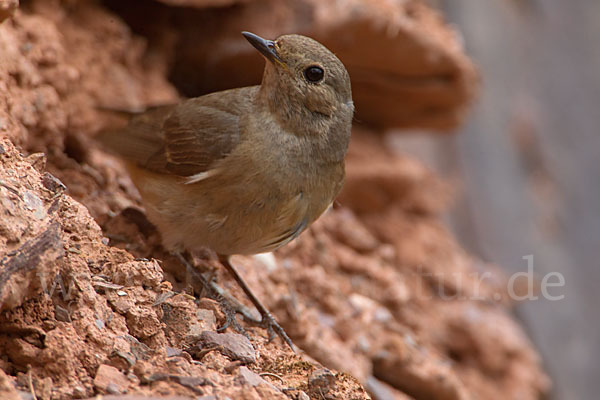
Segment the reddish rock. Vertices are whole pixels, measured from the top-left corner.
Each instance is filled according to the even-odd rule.
[[[6,19],[12,16],[16,10],[19,6],[19,0],[0,0],[0,23]]]
[[[414,398],[428,398],[444,400],[466,400],[472,398],[464,385],[452,370],[451,365],[433,355],[426,355],[415,345],[403,339],[395,339],[386,344],[381,352],[375,356],[373,367],[374,376],[401,390]]]
[[[132,335],[142,340],[155,335],[161,330],[161,323],[154,310],[143,307],[135,306],[128,310],[126,315],[128,328]]]
[[[275,392],[278,397],[284,398],[282,392],[278,390],[275,386],[270,383],[266,381],[258,374],[250,370],[246,366],[241,366],[238,370],[237,380],[239,384],[259,388],[260,392],[266,394],[266,392],[271,391]]]
[[[413,213],[437,214],[447,207],[450,202],[452,192],[449,186],[424,165],[413,158],[393,154],[384,144],[380,138],[363,131],[354,131],[347,158],[346,181],[338,202],[360,214],[371,213],[384,214],[390,207]]]
[[[374,400],[413,400],[413,398],[407,395],[390,385],[375,378],[371,376],[368,380],[366,386],[369,392]]]
[[[336,380],[334,374],[329,370],[325,368],[321,368],[312,372],[309,378],[308,385],[310,391],[316,396],[320,395],[325,396],[330,392],[335,389]]]
[[[0,398],[7,400],[22,400],[18,393],[13,384],[12,380],[7,376],[5,372],[0,369]]]
[[[61,265],[64,265],[64,233],[62,227],[56,222],[54,213],[61,199],[61,192],[48,191],[42,184],[42,178],[29,162],[22,160],[15,166],[14,158],[18,153],[11,144],[5,139],[0,141],[3,150],[0,156],[0,254],[10,254],[0,264],[0,310],[17,307],[28,299],[50,289]],[[19,176],[15,167],[31,173],[27,176]]]
[[[117,369],[108,365],[103,364],[99,366],[94,379],[94,386],[102,393],[118,394],[126,392],[129,385],[129,381],[126,376]]]
[[[204,331],[199,337],[197,347],[199,352],[200,351],[213,348],[234,360],[238,360],[247,363],[255,363],[257,360],[256,352],[249,340],[243,335],[235,333],[224,333],[220,334],[212,331]]]

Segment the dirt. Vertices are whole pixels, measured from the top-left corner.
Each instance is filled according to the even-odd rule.
[[[372,125],[354,130],[347,163],[347,184],[335,207],[295,241],[272,255],[233,258],[233,262],[258,296],[276,316],[299,349],[296,355],[278,339],[269,343],[266,331],[239,319],[243,332],[229,324],[219,301],[193,295],[193,282],[178,261],[160,246],[160,234],[146,221],[139,196],[119,161],[99,149],[92,137],[100,128],[121,119],[111,109],[133,109],[176,101],[179,95],[167,78],[173,73],[174,55],[159,48],[153,38],[136,35],[120,16],[93,1],[24,1],[0,26],[0,326],[0,398],[66,399],[105,395],[105,399],[145,398],[334,399],[540,399],[551,386],[534,348],[512,315],[503,274],[466,253],[454,240],[439,216],[450,202],[452,189],[416,160],[390,153]],[[452,32],[441,33],[439,15],[420,3],[421,20],[437,21],[427,46],[452,50],[466,60]],[[215,261],[199,253],[195,262],[238,299],[247,304],[242,292]],[[457,68],[458,78],[476,84],[470,70]],[[373,2],[375,18],[388,2]],[[413,118],[413,125],[420,126],[422,118]]]

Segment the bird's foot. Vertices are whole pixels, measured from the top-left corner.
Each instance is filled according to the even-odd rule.
[[[285,343],[295,352],[294,346],[291,340],[285,331],[278,323],[272,315],[272,314],[265,309],[263,314],[261,313],[262,318],[259,325],[267,330],[269,343],[274,339],[276,335],[280,337],[284,343]]]
[[[261,315],[261,319],[258,323],[258,325],[266,329],[269,336],[269,342],[273,339],[276,333],[295,353],[295,348],[291,340],[284,330],[266,308],[258,299],[250,289],[236,270],[231,264],[228,257],[221,256],[219,260],[221,263],[230,273]]]
[[[236,316],[241,315],[245,321],[253,325],[261,327],[267,330],[269,343],[273,340],[277,334],[291,349],[295,351],[293,344],[283,328],[279,325],[274,317],[268,310],[264,309],[265,313],[261,313],[261,320],[256,317],[256,311],[250,309],[238,301],[225,290],[213,282],[209,283],[212,292],[216,294],[216,298],[226,318],[226,322],[217,330],[221,332],[230,327],[239,333],[247,337],[247,333],[244,328],[240,325]]]
[[[246,321],[254,325],[262,327],[267,330],[269,343],[277,335],[295,352],[295,348],[290,338],[268,310],[262,304],[251,291],[230,263],[228,259],[220,259],[221,263],[226,267],[252,302],[262,318],[258,319],[254,312],[239,302],[229,293],[215,283],[213,277],[206,276],[196,269],[183,253],[175,253],[174,254],[186,268],[190,276],[198,280],[203,288],[207,296],[217,301],[226,318],[224,325],[219,328],[218,331],[223,331],[231,326],[235,331],[248,337],[247,333],[239,323],[236,317],[237,314],[241,315]]]

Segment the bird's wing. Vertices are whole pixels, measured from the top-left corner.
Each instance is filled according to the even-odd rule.
[[[240,141],[241,134],[239,124],[241,115],[249,112],[257,87],[249,87],[215,93],[184,101],[176,105],[158,107],[133,117],[128,126],[121,129],[106,131],[100,135],[100,141],[123,158],[153,172],[189,177],[207,172],[213,163],[229,154]]]

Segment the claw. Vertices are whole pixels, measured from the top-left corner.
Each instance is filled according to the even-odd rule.
[[[267,329],[268,341],[271,342],[277,335],[296,353],[295,347],[283,328],[280,326],[272,315],[256,297],[248,287],[241,277],[230,263],[228,258],[220,257],[221,262],[234,278],[238,284],[254,305],[260,314],[261,318],[260,320],[252,316],[252,312],[215,283],[211,279],[206,277],[194,268],[181,252],[175,254],[186,268],[194,277],[198,278],[204,287],[209,293],[209,297],[213,298],[219,302],[226,316],[226,321],[224,325],[217,330],[220,332],[224,331],[227,327],[231,326],[238,332],[247,336],[247,332],[242,328],[235,317],[236,312],[240,314],[248,321]]]
[[[271,340],[271,336],[270,331],[274,331],[295,353],[295,349],[293,343],[284,330],[275,320],[269,312],[253,293],[229,261],[228,257],[220,256],[219,259],[223,266],[227,269],[250,300],[259,312],[262,318],[260,322],[262,326],[266,326],[267,331],[269,334],[269,340]]]

